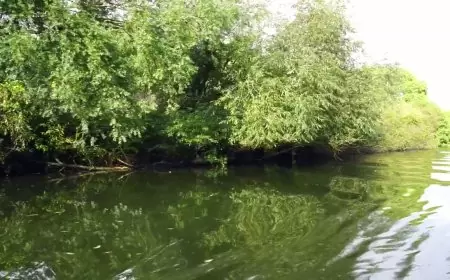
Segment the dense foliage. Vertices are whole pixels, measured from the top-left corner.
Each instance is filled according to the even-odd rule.
[[[447,147],[450,145],[450,112],[445,112],[444,115],[439,124],[438,134],[439,144],[440,146]]]
[[[430,102],[427,96],[427,88],[425,84],[417,79],[409,72],[395,65],[385,65],[366,68],[372,75],[376,81],[374,91],[375,94],[380,94],[386,98],[380,115],[380,119],[377,130],[379,135],[375,145],[376,149],[384,151],[416,149],[420,149],[437,147],[438,143],[437,132],[444,113],[434,103]]]
[[[49,160],[60,156],[96,163],[105,160],[112,165],[117,158],[142,152],[151,154],[156,150],[162,151],[162,159],[173,155],[190,160],[200,156],[210,160],[230,149],[275,149],[282,146],[298,147],[308,145],[324,146],[335,152],[356,147],[369,147],[382,150],[400,150],[436,146],[436,130],[443,125],[441,112],[427,100],[425,85],[408,72],[394,65],[360,66],[354,58],[361,49],[359,44],[351,39],[351,29],[345,16],[345,6],[338,1],[301,0],[298,4],[297,17],[291,22],[279,25],[277,35],[269,36],[262,31],[269,18],[262,7],[240,0],[202,0],[198,1],[168,0],[149,1],[137,0],[80,0],[70,1],[54,0],[12,1],[0,0],[0,146],[2,159],[17,151],[45,154]]]

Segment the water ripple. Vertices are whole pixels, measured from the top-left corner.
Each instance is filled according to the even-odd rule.
[[[425,190],[418,202],[424,203],[422,209],[403,218],[389,223],[389,218],[384,214],[384,210],[374,212],[364,220],[358,223],[367,225],[361,229],[354,240],[348,244],[339,257],[343,258],[357,251],[364,252],[357,257],[352,274],[355,279],[383,280],[388,279],[449,279],[450,265],[450,240],[450,186],[438,184],[431,184]],[[450,167],[436,165],[450,165],[450,157],[448,156],[433,162],[432,169],[436,171],[449,171],[447,172],[432,172],[430,178],[441,182],[450,182]]]

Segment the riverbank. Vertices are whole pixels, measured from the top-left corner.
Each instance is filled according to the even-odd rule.
[[[328,147],[322,146],[311,146],[293,147],[286,146],[275,149],[269,150],[245,150],[231,149],[215,155],[213,159],[199,156],[191,157],[182,157],[173,155],[164,157],[156,154],[147,154],[123,155],[126,159],[104,165],[89,165],[79,164],[74,161],[62,161],[58,158],[48,162],[48,156],[42,154],[24,153],[24,152],[13,154],[5,163],[0,165],[0,177],[14,177],[34,174],[49,175],[57,173],[69,175],[84,173],[113,172],[145,170],[166,172],[178,169],[193,168],[205,168],[209,169],[216,168],[242,167],[251,166],[273,165],[285,167],[306,166],[312,167],[334,161],[340,162],[353,161],[370,154],[382,154],[398,152],[407,152],[423,150],[425,149],[413,148],[401,150],[383,150],[372,147],[357,147],[344,150],[337,153]]]
[[[101,165],[93,164],[89,165],[77,164],[74,160],[68,161],[69,156],[62,156],[55,158],[51,161],[45,161],[48,157],[41,154],[25,153],[23,152],[12,154],[4,164],[0,165],[0,176],[18,176],[30,174],[46,174],[65,171],[70,173],[75,172],[115,171],[147,169],[152,170],[170,170],[182,168],[197,167],[203,167],[207,168],[218,167],[256,165],[273,164],[282,166],[305,165],[310,165],[331,160],[336,159],[331,151],[321,147],[307,146],[309,147],[281,147],[277,149],[267,150],[252,150],[234,149],[224,150],[219,153],[214,154],[214,158],[199,154],[194,152],[182,154],[169,154],[165,151],[155,149],[150,153],[139,153],[131,155],[122,155],[124,159],[113,162],[104,161],[107,165]]]

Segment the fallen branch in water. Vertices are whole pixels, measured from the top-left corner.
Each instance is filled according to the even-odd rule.
[[[136,171],[132,171],[130,172],[129,172],[121,176],[117,179],[119,181],[129,176],[130,175],[134,174]]]
[[[102,174],[107,174],[112,172],[110,171],[93,171],[91,172],[86,172],[80,173],[73,175],[55,178],[50,179],[46,182],[53,183],[54,183],[58,184],[63,181],[68,180],[79,179],[77,178],[92,176]]]
[[[116,160],[125,166],[129,167],[130,168],[134,168],[134,165],[131,164],[124,161],[120,159],[118,159]]]
[[[118,166],[108,167],[90,166],[74,164],[67,164],[63,163],[57,159],[56,158],[56,162],[47,162],[48,167],[49,166],[54,166],[58,167],[76,169],[90,171],[118,171],[129,170],[132,168],[129,166]]]

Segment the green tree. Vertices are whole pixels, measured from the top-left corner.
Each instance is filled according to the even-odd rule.
[[[372,132],[373,120],[375,112],[369,105],[373,98],[364,91],[365,79],[353,63],[352,54],[358,50],[358,44],[349,39],[350,27],[344,15],[343,6],[319,1],[301,1],[294,21],[281,30],[249,67],[247,74],[221,98],[229,113],[228,122],[231,129],[231,143],[253,148],[261,147],[272,148],[282,144],[300,145],[314,143],[330,144],[334,149],[364,141]]]
[[[421,149],[437,147],[437,130],[442,118],[442,113],[438,106],[431,102],[427,96],[427,88],[425,83],[417,79],[413,74],[397,65],[377,65],[373,66],[365,67],[364,71],[368,72],[372,77],[372,86],[370,90],[372,94],[380,96],[378,104],[383,109],[376,130],[379,136],[371,143],[379,150],[389,151],[396,150]]]
[[[188,4],[183,1],[159,1],[155,5],[149,2],[130,1],[125,4],[115,1],[48,1],[38,9],[46,9],[39,33],[28,22],[36,16],[35,5],[18,2],[14,4],[4,3],[6,12],[2,30],[3,38],[0,44],[0,67],[4,70],[0,77],[3,92],[12,84],[19,85],[22,94],[8,95],[4,103],[22,104],[31,99],[31,104],[20,108],[23,118],[23,127],[27,128],[33,139],[27,145],[44,151],[73,152],[88,156],[91,151],[105,153],[124,147],[131,141],[141,138],[143,134],[172,136],[174,128],[167,134],[165,130],[149,131],[152,123],[161,120],[159,116],[174,117],[178,121],[184,123],[183,112],[177,113],[186,90],[199,67],[193,59],[191,51],[206,42],[217,43],[237,25],[246,11],[239,7],[239,1],[230,0],[224,3],[220,1],[201,1],[195,4]],[[19,135],[11,134],[9,129],[1,133],[14,143]],[[2,114],[5,123],[12,123],[7,114]],[[116,15],[119,3],[122,15]],[[113,20],[121,24],[104,24]],[[20,139],[28,139],[24,134]],[[199,112],[212,111],[208,109]]]

